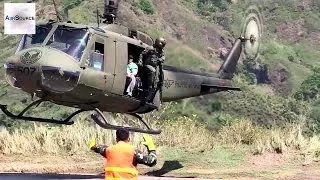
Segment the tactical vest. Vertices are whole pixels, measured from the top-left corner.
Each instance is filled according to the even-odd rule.
[[[120,140],[117,144],[107,148],[106,153],[106,158],[105,179],[110,180],[137,180],[138,174],[137,168],[133,165],[134,151],[134,150],[133,146],[125,142],[121,141]]]
[[[145,56],[145,58],[143,60],[143,64],[146,65],[150,65],[154,67],[156,67],[158,63],[158,57],[155,51],[154,50],[150,50]]]

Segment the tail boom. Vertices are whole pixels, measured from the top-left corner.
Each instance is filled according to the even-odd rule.
[[[207,74],[187,72],[187,70],[183,71],[164,69],[164,82],[162,90],[162,97],[161,101],[164,102],[173,101],[182,99],[187,98],[199,96],[207,94],[210,94],[222,91],[236,90],[240,90],[239,88],[233,87],[230,80],[218,78],[215,74]]]

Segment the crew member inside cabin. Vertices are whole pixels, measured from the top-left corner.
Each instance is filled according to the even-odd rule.
[[[136,76],[138,72],[138,68],[137,64],[133,62],[133,56],[131,55],[129,55],[128,63],[127,68],[127,79],[129,80],[129,84],[126,90],[127,95],[132,96],[132,91],[133,91],[136,84]]]

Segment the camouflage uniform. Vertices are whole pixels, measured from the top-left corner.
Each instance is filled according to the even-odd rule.
[[[162,92],[162,88],[164,77],[163,68],[163,64],[165,60],[165,57],[162,49],[157,52],[159,69],[160,73],[159,71],[159,79],[158,88],[160,91],[161,92]]]
[[[147,97],[146,97],[148,102],[152,100],[155,93],[158,89],[162,90],[161,89],[163,82],[163,69],[162,64],[164,63],[165,57],[163,54],[163,48],[165,44],[165,40],[162,38],[158,38],[160,39],[156,39],[156,41],[154,45],[154,49],[147,49],[142,52],[139,60],[139,64],[143,65],[146,73],[147,79],[146,85],[147,89]],[[156,78],[158,77],[155,77],[157,69],[157,65],[159,68],[159,80],[157,83]],[[162,42],[162,46],[158,44]]]

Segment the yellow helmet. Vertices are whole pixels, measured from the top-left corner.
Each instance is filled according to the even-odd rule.
[[[158,38],[155,40],[155,48],[161,48],[161,49],[165,47],[166,43],[166,40],[162,37]]]

